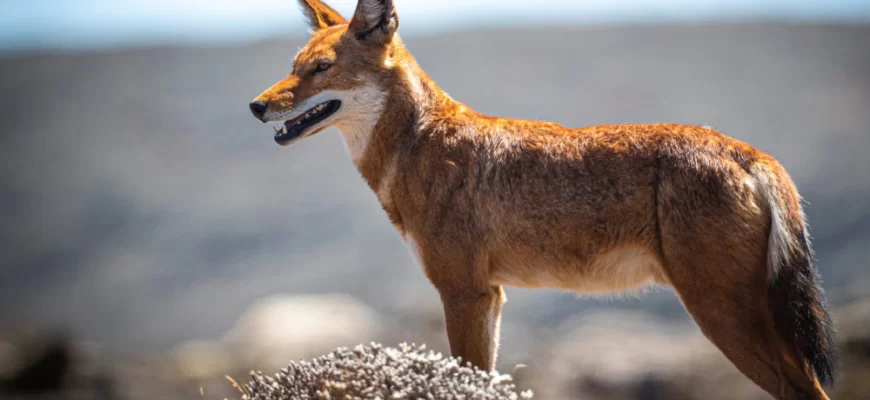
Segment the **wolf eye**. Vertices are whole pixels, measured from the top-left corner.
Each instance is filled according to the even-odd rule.
[[[323,72],[329,69],[332,65],[332,64],[324,62],[322,62],[317,64],[314,71],[316,73]]]

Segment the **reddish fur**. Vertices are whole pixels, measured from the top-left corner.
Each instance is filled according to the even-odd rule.
[[[495,366],[498,320],[504,297],[501,284],[585,291],[618,291],[652,283],[671,285],[702,330],[742,372],[778,399],[827,399],[804,351],[771,315],[777,300],[771,299],[768,257],[772,210],[766,196],[774,196],[783,207],[790,235],[805,230],[798,194],[783,168],[769,155],[706,127],[666,124],[597,126],[575,129],[548,122],[507,119],[483,115],[450,98],[422,70],[394,33],[399,24],[393,8],[379,9],[377,0],[362,1],[349,26],[343,20],[322,26],[325,20],[337,21],[333,11],[317,0],[301,2],[315,31],[308,45],[296,57],[293,73],[257,98],[277,110],[288,109],[325,90],[350,90],[371,84],[387,96],[383,110],[356,165],[403,238],[414,239],[425,273],[442,296],[452,353],[488,370]],[[818,281],[795,288],[822,319],[826,317]],[[312,68],[325,60],[334,64],[328,72],[314,76]],[[768,174],[770,187],[756,179],[756,173]]]

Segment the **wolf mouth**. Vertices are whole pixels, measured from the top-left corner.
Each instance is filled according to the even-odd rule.
[[[341,100],[329,100],[313,107],[299,116],[290,120],[284,121],[282,129],[274,128],[274,140],[279,144],[284,145],[302,136],[307,129],[321,122],[338,111],[341,105]]]

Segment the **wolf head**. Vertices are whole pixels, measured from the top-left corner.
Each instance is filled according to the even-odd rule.
[[[349,22],[334,10],[319,0],[299,0],[312,31],[309,41],[296,55],[289,75],[263,92],[250,103],[250,108],[255,117],[264,122],[280,122],[280,128],[275,128],[274,139],[278,144],[286,146],[333,126],[341,129],[351,148],[355,132],[370,132],[380,117],[389,88],[396,79],[396,64],[405,52],[397,33],[399,21],[391,0],[360,0],[353,16]]]

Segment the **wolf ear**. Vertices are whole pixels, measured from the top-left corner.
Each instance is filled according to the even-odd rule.
[[[373,41],[377,43],[384,44],[391,40],[399,25],[399,20],[393,4],[393,0],[359,0],[357,7],[350,23],[350,29],[356,36],[360,40]]]
[[[347,22],[340,14],[320,0],[298,0],[306,17],[312,29],[317,30],[324,29],[334,25],[347,24]]]

